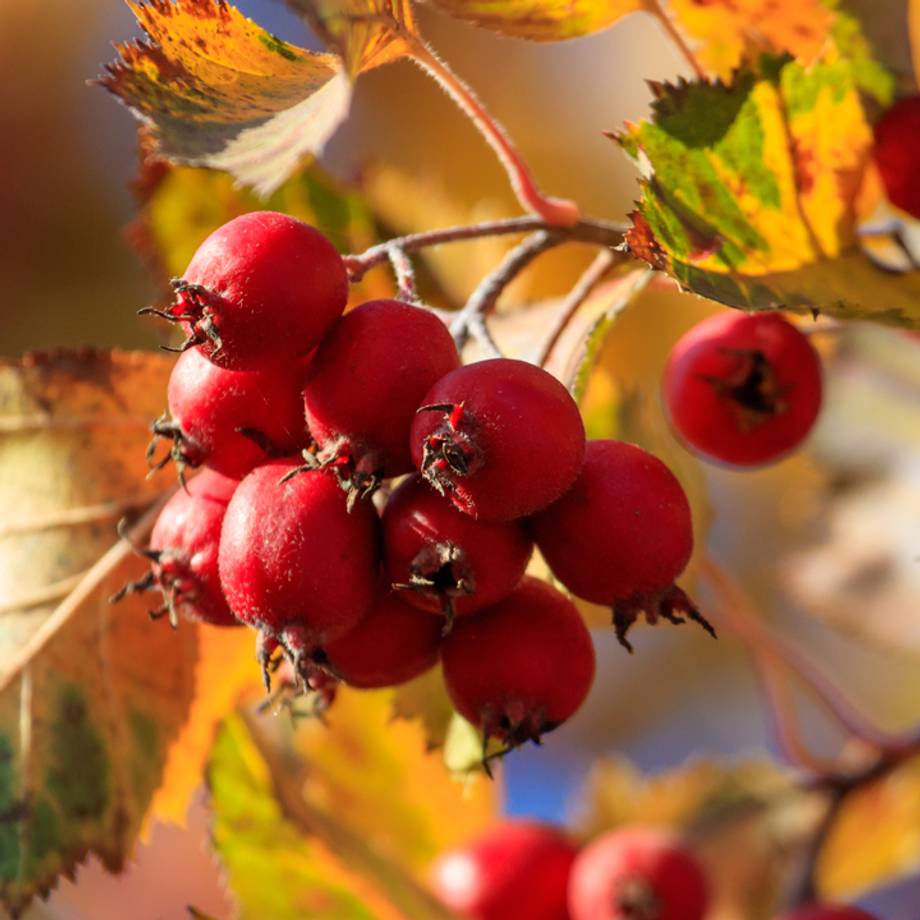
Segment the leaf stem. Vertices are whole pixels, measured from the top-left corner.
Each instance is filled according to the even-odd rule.
[[[567,227],[556,227],[541,217],[526,216],[432,230],[396,238],[369,248],[364,253],[344,256],[344,260],[352,281],[359,282],[367,271],[389,259],[391,248],[395,245],[406,254],[438,245],[477,239],[485,237],[528,233],[544,230],[552,231],[564,241],[582,242],[614,248],[621,245],[626,228],[622,225],[596,220],[581,220]]]
[[[539,189],[528,167],[503,128],[489,113],[470,87],[426,44],[420,39],[415,39],[412,44],[411,58],[424,70],[437,81],[469,118],[495,152],[507,174],[514,192],[524,209],[539,216],[552,226],[570,226],[579,220],[579,208],[573,201],[545,196]]]
[[[698,59],[658,0],[646,0],[646,10],[657,19],[696,75],[701,80],[706,80],[708,76]]]

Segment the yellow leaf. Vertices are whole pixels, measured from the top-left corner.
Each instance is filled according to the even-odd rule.
[[[763,53],[787,52],[807,64],[813,63],[825,49],[830,37],[833,15],[822,0],[712,0],[703,4],[696,0],[668,0],[668,6],[679,26],[692,38],[699,42],[698,56],[707,70],[724,79],[729,79],[735,68]]]
[[[565,3],[558,0],[433,0],[434,4],[453,16],[506,35],[540,41],[557,41],[587,35],[607,28],[626,15],[646,7],[646,0],[571,0]]]
[[[179,732],[191,702],[198,630],[188,626],[175,632],[147,618],[145,599],[135,594],[116,607],[107,600],[124,582],[141,577],[147,566],[115,533],[115,522],[125,511],[149,507],[165,484],[147,480],[143,454],[150,420],[160,411],[171,362],[158,355],[86,351],[30,355],[20,363],[0,363],[0,502],[5,510],[0,532],[0,596],[4,605],[0,645],[0,760],[0,811],[9,816],[0,827],[0,898],[9,909],[19,909],[92,851],[112,870],[123,865],[160,779],[169,748]],[[153,524],[149,511],[143,528]]]
[[[351,85],[335,55],[316,53],[292,46],[265,31],[224,0],[153,0],[146,4],[128,3],[147,35],[147,40],[118,45],[120,60],[109,66],[100,83],[124,101],[139,120],[148,126],[162,156],[176,162],[224,169],[262,194],[270,194],[307,156],[319,152],[346,115],[350,101]]]
[[[920,855],[920,761],[916,757],[880,781],[854,792],[843,806],[824,846],[817,866],[819,892],[829,900],[851,900],[863,892],[916,869]]]
[[[365,71],[397,60],[411,53],[415,41],[416,31],[410,3],[406,0],[289,0],[290,5],[303,13],[326,44],[337,51],[345,63],[346,72],[354,77]]]

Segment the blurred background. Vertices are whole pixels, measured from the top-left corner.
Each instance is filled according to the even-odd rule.
[[[920,720],[920,671],[909,653],[918,636],[899,646],[897,628],[917,594],[919,492],[916,343],[895,332],[871,330],[825,345],[835,356],[830,405],[809,454],[755,475],[694,468],[692,475],[703,476],[714,522],[708,537],[711,550],[744,582],[763,616],[770,618],[885,725],[898,728]],[[121,0],[0,0],[0,355],[64,345],[156,347],[158,332],[134,313],[159,295],[124,234],[137,209],[131,186],[136,170],[135,121],[101,89],[86,84],[114,54],[109,43],[136,35],[135,19]],[[598,631],[599,677],[586,708],[542,748],[518,751],[506,760],[504,793],[507,811],[560,820],[578,808],[576,792],[596,755],[626,755],[645,771],[662,771],[695,757],[761,757],[775,754],[752,670],[744,651],[727,635],[715,644],[701,630],[636,630],[637,655],[626,656],[609,631]],[[600,35],[556,46],[501,39],[422,10],[422,33],[477,90],[526,155],[545,190],[576,199],[591,215],[621,220],[636,194],[634,169],[602,132],[645,114],[650,95],[645,83],[682,74],[682,62],[651,19],[638,14]],[[326,152],[325,166],[347,180],[380,163],[435,185],[459,212],[517,213],[492,154],[440,90],[410,63],[395,64],[361,78],[351,119]],[[109,878],[93,860],[26,917],[83,920],[180,918],[189,902],[221,919],[232,914],[218,874],[205,850],[206,814],[201,804],[192,810],[187,829],[157,827],[126,876]],[[653,291],[619,323],[604,361],[654,382],[673,339],[713,308],[690,296]],[[287,41],[316,47],[306,29],[278,1],[238,0],[241,9]],[[909,880],[865,902],[887,920],[917,920],[920,883]],[[552,255],[539,270],[545,295],[560,294],[577,274],[579,257]],[[845,578],[887,554],[897,556],[867,604]],[[806,711],[811,741],[819,748],[836,743],[813,712]],[[845,630],[825,625],[837,616]],[[427,226],[444,223],[439,211]]]

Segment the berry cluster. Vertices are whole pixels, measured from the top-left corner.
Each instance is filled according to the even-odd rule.
[[[486,835],[462,848],[441,855],[432,869],[433,888],[443,904],[470,920],[703,920],[713,900],[705,871],[691,851],[671,832],[637,825],[622,827],[600,836],[581,849],[570,838],[551,826],[528,821],[508,820],[495,825]],[[876,920],[869,914],[856,908],[813,905],[783,916],[780,920]]]
[[[331,694],[336,681],[366,688],[395,685],[422,673],[441,658],[448,691],[458,712],[506,747],[537,739],[575,713],[593,683],[593,643],[575,606],[563,592],[524,574],[536,545],[559,583],[578,598],[610,607],[621,643],[637,616],[710,626],[677,584],[694,548],[690,509],[680,483],[662,462],[637,446],[613,440],[587,440],[578,408],[565,387],[539,366],[500,357],[463,366],[448,328],[429,310],[396,300],[371,300],[345,314],[348,280],[344,262],[323,234],[297,220],[269,211],[240,216],[213,233],[196,252],[170,307],[149,311],[181,325],[188,334],[168,385],[168,412],[154,423],[149,462],[159,468],[172,457],[183,482],[186,468],[207,467],[164,507],[146,554],[153,564],[149,576],[127,589],[160,588],[173,623],[178,612],[216,624],[243,623],[258,631],[258,653],[267,685],[272,667],[286,657],[301,687]],[[791,448],[811,425],[820,401],[820,367],[807,339],[780,317],[729,314],[702,324],[677,345],[665,377],[665,398],[675,425],[689,445],[733,463],[764,462]],[[154,460],[162,440],[171,442],[166,457]]]

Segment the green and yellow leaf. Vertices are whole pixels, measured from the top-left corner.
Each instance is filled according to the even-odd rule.
[[[234,716],[223,726],[212,754],[208,774],[214,818],[213,840],[244,918],[310,918],[334,920],[450,920],[451,914],[437,903],[402,860],[396,859],[387,844],[391,838],[403,837],[414,829],[401,815],[381,833],[364,825],[378,817],[383,803],[376,799],[363,815],[341,810],[335,797],[320,801],[314,793],[316,773],[327,774],[331,761],[317,765],[307,761],[305,769],[270,737],[270,725]],[[376,773],[376,761],[364,760],[362,774],[371,784]],[[329,728],[329,741],[334,744],[339,734],[334,726]],[[400,792],[398,787],[388,787],[387,796]],[[438,796],[432,796],[430,808],[438,807]]]
[[[99,82],[123,101],[150,132],[161,156],[174,162],[223,169],[265,196],[275,190],[307,156],[318,153],[347,114],[351,92],[350,80],[335,55],[315,53],[287,44],[255,24],[224,0],[152,0],[145,4],[131,0],[130,5],[148,39],[116,46],[120,56]]]
[[[850,68],[844,62],[816,64],[809,69],[787,59],[764,59],[759,70],[739,72],[732,84],[683,83],[658,87],[652,120],[628,125],[618,140],[644,171],[643,195],[627,240],[633,253],[670,275],[689,291],[733,306],[757,309],[783,308],[906,325],[920,324],[920,273],[892,274],[873,266],[856,244],[856,228],[871,151],[871,133]]]
[[[148,620],[146,602],[136,595],[113,607],[107,599],[126,581],[142,576],[146,565],[114,533],[120,515],[152,505],[165,483],[146,480],[143,455],[150,419],[159,413],[171,362],[157,355],[83,351],[43,354],[0,365],[0,502],[5,510],[0,532],[0,596],[2,603],[0,703],[0,902],[17,911],[92,852],[113,870],[125,861],[159,785],[171,746],[185,721],[194,691],[193,672],[199,636],[193,627],[172,631]]]

